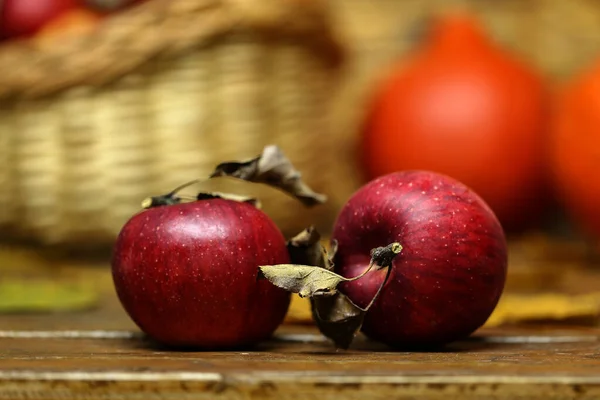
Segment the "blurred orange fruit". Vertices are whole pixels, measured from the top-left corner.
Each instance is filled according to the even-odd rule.
[[[395,171],[411,169],[426,169],[449,175],[472,187],[491,207],[508,230],[521,230],[532,224],[541,213],[546,182],[544,151],[543,145],[546,139],[546,95],[543,80],[535,70],[492,42],[477,20],[466,14],[445,14],[436,20],[425,43],[406,59],[401,59],[393,66],[390,74],[379,86],[372,101],[362,135],[362,162],[369,179]]]
[[[82,8],[78,8],[68,11],[53,19],[43,26],[41,30],[36,35],[37,38],[42,40],[51,39],[65,35],[70,35],[85,34],[95,29],[102,19],[101,15],[95,12]]]
[[[33,35],[46,24],[51,20],[77,7],[77,0],[0,0],[0,34],[2,38],[9,39],[20,37],[27,37]]]
[[[600,59],[590,69],[575,76],[563,89],[559,95],[555,112],[551,145],[551,156],[555,186],[569,213],[586,232],[600,238]]]

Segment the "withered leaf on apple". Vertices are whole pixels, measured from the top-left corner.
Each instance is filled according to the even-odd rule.
[[[337,292],[335,295],[326,297],[310,298],[313,318],[319,329],[322,334],[334,342],[337,348],[348,349],[357,333],[362,326],[366,312],[357,306],[344,294]]]
[[[348,348],[362,325],[366,312],[376,299],[389,276],[390,267],[383,283],[369,305],[364,309],[357,306],[346,296],[337,290],[337,286],[342,282],[358,280],[371,270],[375,266],[382,268],[389,267],[394,257],[399,254],[402,248],[398,243],[393,243],[387,246],[373,249],[371,253],[372,260],[367,269],[356,277],[348,278],[333,273],[333,259],[337,245],[336,241],[332,243],[332,251],[328,253],[320,241],[320,234],[312,227],[305,230],[288,241],[288,246],[291,262],[296,264],[265,266],[260,267],[262,274],[274,284],[287,290],[298,294],[302,297],[310,297],[313,317],[322,334],[331,339],[338,348]]]
[[[321,236],[317,230],[312,226],[297,234],[287,242],[287,246],[290,257],[291,263],[299,265],[319,266],[331,270],[333,269],[330,265],[324,265],[332,258],[327,256],[327,250],[320,244]]]
[[[257,198],[246,196],[227,193],[215,192],[199,192],[196,196],[196,200],[202,200],[219,198],[224,199],[236,201],[250,204],[257,208],[261,208],[262,206],[261,202]]]
[[[225,162],[218,165],[210,176],[211,178],[224,176],[231,177],[251,182],[266,184],[279,189],[296,198],[306,206],[313,206],[324,203],[328,197],[314,191],[302,181],[300,172],[294,168],[292,164],[279,147],[275,145],[267,145],[263,150],[261,155],[250,160]]]
[[[330,295],[334,294],[339,283],[348,279],[326,269],[307,265],[281,264],[279,265],[269,265],[259,267],[263,276],[267,278],[270,282],[277,286],[293,293],[297,293],[301,297],[310,297],[322,295]]]

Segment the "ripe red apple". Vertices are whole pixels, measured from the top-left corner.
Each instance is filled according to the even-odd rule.
[[[366,314],[362,330],[370,338],[395,346],[405,347],[443,344],[466,337],[483,325],[494,309],[503,291],[507,269],[507,248],[503,229],[493,212],[478,195],[461,183],[447,176],[425,171],[404,171],[383,176],[370,182],[357,191],[343,208],[335,224],[332,237],[339,245],[335,260],[335,271],[346,277],[357,276],[367,268],[372,248],[398,241],[404,248],[394,260],[390,277],[378,298]],[[369,273],[361,279],[343,284],[340,289],[359,306],[366,307],[383,281],[386,271],[380,270]]]
[[[283,320],[290,302],[290,294],[274,286],[266,280],[257,280],[258,266],[290,262],[284,236],[269,217],[251,204],[217,198],[151,208],[132,217],[123,227],[115,244],[112,262],[113,279],[120,301],[134,322],[152,338],[167,345],[209,348],[250,345],[269,337]]]

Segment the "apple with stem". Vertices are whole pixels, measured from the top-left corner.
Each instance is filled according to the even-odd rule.
[[[259,156],[247,160],[220,162],[206,179],[194,179],[165,194],[148,198],[142,202],[143,211],[132,217],[122,228],[114,246],[112,262],[113,279],[117,294],[124,308],[137,325],[152,338],[166,345],[205,348],[224,348],[251,345],[268,338],[283,321],[290,302],[290,294],[260,277],[259,266],[264,265],[289,263],[290,257],[286,241],[276,224],[261,209],[259,200],[234,194],[201,192],[192,197],[179,193],[194,184],[220,178],[232,178],[273,187],[297,199],[307,208],[326,202],[326,196],[314,191],[302,181],[301,176],[278,146],[268,144]]]
[[[427,171],[404,171],[383,176],[368,183],[356,192],[344,206],[335,223],[332,239],[338,243],[334,261],[334,271],[344,277],[357,277],[368,268],[371,260],[370,249],[397,241],[402,247],[402,252],[392,261],[390,274],[384,269],[370,271],[360,279],[342,282],[338,289],[360,308],[366,307],[384,284],[376,300],[365,314],[361,330],[370,338],[396,347],[410,347],[440,345],[466,337],[483,325],[496,306],[503,291],[507,269],[507,246],[502,226],[488,205],[473,191],[451,177]]]
[[[290,262],[285,240],[279,229],[266,214],[250,203],[206,196],[202,200],[151,207],[133,216],[123,227],[114,246],[112,269],[115,288],[122,305],[133,320],[143,331],[158,342],[171,346],[206,348],[224,348],[251,345],[269,337],[282,322],[289,306],[290,294],[265,280],[257,280],[258,265]]]

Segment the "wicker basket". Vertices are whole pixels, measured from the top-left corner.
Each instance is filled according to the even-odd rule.
[[[163,193],[185,181],[207,175],[218,162],[257,156],[266,143],[279,144],[315,190],[335,194],[337,183],[345,181],[335,159],[335,139],[328,131],[327,109],[343,56],[331,30],[327,10],[320,1],[295,0],[153,0],[108,20],[87,36],[65,37],[58,41],[31,41],[5,44],[0,50],[0,199],[0,224],[7,235],[56,244],[110,244],[123,223],[140,208],[140,201],[150,194]],[[298,231],[314,220],[324,227],[330,223],[337,202],[311,210],[303,210],[295,201],[271,189],[240,184],[220,182],[205,189],[243,191],[260,196],[265,208],[287,233]]]

